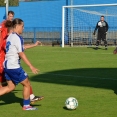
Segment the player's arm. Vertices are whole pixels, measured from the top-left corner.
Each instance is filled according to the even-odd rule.
[[[34,44],[26,44],[24,45],[24,49],[27,49],[35,47],[39,45],[41,45],[43,44],[39,41],[38,41]]]
[[[19,55],[24,62],[28,65],[34,74],[37,74],[39,70],[32,65],[26,56],[24,52],[20,52]]]
[[[94,33],[93,33],[95,36],[96,31],[98,28],[98,21],[94,30]]]
[[[107,21],[106,24],[106,34],[109,28]]]
[[[13,40],[14,38],[13,42],[17,49],[17,51],[19,55],[20,58],[27,64],[34,74],[37,74],[38,73],[38,69],[35,68],[31,63],[26,56],[24,52],[23,44],[21,43],[21,39],[18,39],[20,38],[16,35],[14,35],[14,36]]]

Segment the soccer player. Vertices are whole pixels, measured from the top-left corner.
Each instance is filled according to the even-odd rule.
[[[26,56],[24,52],[23,39],[20,35],[22,33],[24,26],[23,20],[17,18],[13,20],[11,24],[11,27],[13,27],[13,32],[7,37],[6,46],[6,52],[4,64],[4,68],[6,80],[8,85],[1,88],[0,89],[0,95],[3,95],[10,92],[15,89],[16,85],[19,83],[21,83],[23,86],[23,110],[37,110],[37,108],[30,106],[30,82],[29,82],[27,73],[24,71],[20,64],[20,58],[26,63],[34,74],[36,74],[38,73],[38,69],[33,66],[30,62]]]
[[[93,34],[95,35],[97,28],[98,30],[97,38],[96,45],[96,49],[98,49],[99,43],[102,41],[100,40],[104,41],[105,49],[106,51],[107,49],[107,43],[106,36],[109,26],[108,28],[108,23],[104,20],[104,16],[101,16],[100,21],[98,21]]]
[[[113,52],[113,54],[117,54],[117,47],[116,47]]]
[[[6,21],[9,20],[10,21],[12,21],[14,16],[14,12],[13,11],[9,11],[8,14],[7,20],[3,21],[0,25],[0,82],[2,87],[2,84],[5,84],[5,81],[3,67],[3,63],[5,55],[5,51],[4,50],[3,51],[1,47],[4,39],[6,38],[7,34],[7,29],[4,25]]]
[[[14,17],[14,12],[13,11],[9,11],[8,14],[7,20],[5,20],[1,23],[0,28],[0,85],[1,83],[0,87],[1,87],[5,84],[6,86],[6,81],[4,75],[3,63],[5,56],[5,52],[4,48],[1,48],[2,44],[3,44],[3,40],[6,41],[5,39],[8,33],[8,30],[6,26],[5,25],[6,22],[8,21],[12,21]],[[45,97],[41,96],[35,96],[33,93],[32,87],[30,85],[30,97],[31,103],[34,103],[35,101],[39,101],[43,99]],[[37,46],[40,42],[37,41],[35,44],[31,45],[25,45],[24,47],[25,49],[30,48]],[[5,42],[4,43],[5,45]]]

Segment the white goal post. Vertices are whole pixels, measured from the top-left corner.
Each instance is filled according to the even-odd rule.
[[[4,0],[4,2],[6,5],[6,18],[7,18],[9,6],[9,0]]]
[[[62,8],[62,47],[66,46],[65,45],[65,39],[70,40],[69,44],[71,45],[71,48],[74,44],[74,40],[77,40],[73,38],[75,37],[74,36],[78,38],[79,38],[83,37],[80,35],[88,35],[85,37],[91,36],[92,32],[93,31],[95,26],[96,26],[97,21],[99,20],[100,16],[104,15],[106,17],[106,21],[108,18],[109,24],[110,28],[111,27],[115,26],[113,27],[117,26],[117,24],[114,24],[115,22],[117,23],[117,3],[112,3],[114,4],[101,4],[85,5],[80,5],[64,6]],[[83,30],[86,30],[85,27],[87,27],[90,23],[90,27],[89,28],[91,29],[86,29],[89,31],[90,30],[90,35],[85,31]],[[84,26],[84,29],[82,30],[80,29],[83,25]],[[115,33],[116,33],[117,33],[117,31],[114,30],[115,34],[114,32],[113,34],[117,36]],[[87,39],[92,38],[94,37],[90,37]],[[114,29],[112,28],[110,29],[112,29],[111,31]],[[92,20],[89,22],[87,21]],[[93,28],[90,28],[92,26]],[[77,34],[80,33],[79,35]],[[84,19],[84,23],[83,21]],[[110,34],[112,34],[111,32]],[[110,38],[112,38],[111,36]],[[113,38],[115,38],[114,36]],[[90,41],[92,41],[91,39]],[[112,23],[112,26],[111,25]]]

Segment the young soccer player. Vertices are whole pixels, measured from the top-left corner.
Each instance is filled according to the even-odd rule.
[[[29,82],[27,73],[24,71],[20,65],[20,58],[28,65],[34,74],[36,74],[38,73],[38,69],[35,68],[30,62],[24,53],[23,40],[23,38],[19,35],[22,33],[24,25],[23,20],[17,18],[12,21],[11,25],[13,28],[13,33],[12,33],[7,37],[6,46],[6,53],[5,57],[4,66],[5,75],[7,82],[8,85],[1,88],[0,89],[0,95],[3,95],[10,92],[15,89],[16,85],[19,83],[21,83],[23,86],[23,99],[24,97],[23,104],[23,110],[36,110],[37,108],[30,106],[30,82]]]
[[[6,86],[6,81],[4,75],[3,63],[5,56],[5,50],[2,48],[1,47],[2,43],[3,45],[3,40],[5,41],[7,41],[3,39],[5,39],[8,33],[8,30],[6,26],[5,25],[6,22],[8,21],[12,21],[14,17],[14,12],[13,11],[9,11],[8,14],[7,20],[5,20],[1,23],[0,28],[0,87],[1,87],[5,84]],[[32,87],[30,85],[30,97],[31,103],[34,103],[35,101],[39,101],[43,99],[45,97],[41,96],[35,96],[33,93]],[[25,49],[37,46],[37,45],[41,43],[37,41],[35,44],[31,45],[25,45],[24,49],[25,47]]]
[[[9,11],[8,14],[7,20],[6,20],[3,21],[0,25],[0,81],[1,87],[3,83],[4,84],[5,83],[4,72],[3,67],[3,63],[5,55],[5,51],[3,51],[1,47],[4,39],[6,38],[7,34],[7,29],[4,24],[6,24],[4,23],[8,20],[11,21],[12,21],[14,16],[14,12],[13,11]]]

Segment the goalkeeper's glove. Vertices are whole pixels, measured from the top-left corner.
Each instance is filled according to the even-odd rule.
[[[102,33],[105,35],[108,33],[106,32]]]
[[[95,35],[95,31],[94,30],[93,35]]]

